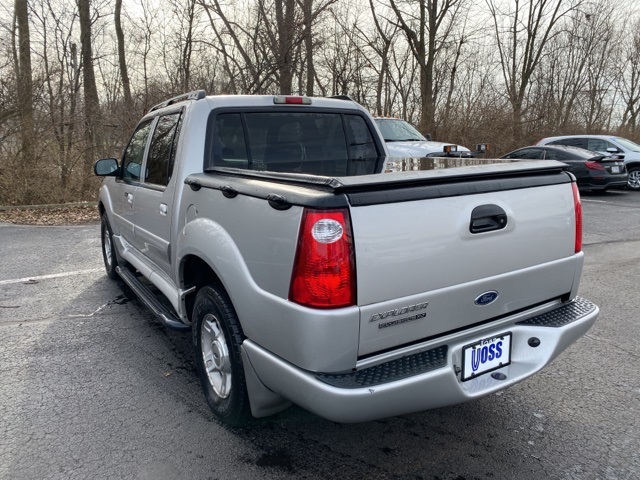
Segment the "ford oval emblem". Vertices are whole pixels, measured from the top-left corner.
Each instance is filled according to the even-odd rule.
[[[497,291],[489,291],[481,294],[476,298],[474,303],[479,306],[484,306],[488,305],[492,303],[497,299],[499,295]]]

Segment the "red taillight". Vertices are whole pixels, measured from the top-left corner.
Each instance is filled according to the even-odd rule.
[[[342,209],[325,211],[304,209],[302,218],[289,295],[291,301],[314,308],[337,308],[355,305],[355,264],[348,209]]]
[[[585,165],[588,169],[595,170],[600,170],[604,171],[606,169],[605,168],[602,164],[597,162],[587,161],[586,163],[585,161]]]
[[[575,241],[574,252],[577,253],[582,250],[582,224],[583,224],[581,203],[579,191],[576,182],[572,183],[574,203],[575,221]]]

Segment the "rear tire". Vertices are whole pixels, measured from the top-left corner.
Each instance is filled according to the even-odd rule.
[[[638,191],[640,190],[640,167],[634,167],[628,170],[628,179],[627,188],[631,190]]]
[[[116,270],[118,264],[115,252],[115,247],[113,243],[113,234],[106,213],[104,213],[101,218],[101,231],[102,249],[103,259],[107,275],[112,279],[116,279],[118,276]]]
[[[217,286],[211,285],[201,288],[197,293],[194,305],[192,318],[193,324],[193,340],[196,366],[207,403],[217,418],[222,422],[232,426],[242,425],[251,419],[250,409],[240,348],[244,337],[239,321],[230,300],[225,292]]]

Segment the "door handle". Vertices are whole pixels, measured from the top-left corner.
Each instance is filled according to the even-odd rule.
[[[162,203],[161,203],[159,207],[160,214],[163,216],[166,216],[167,214],[168,209],[166,204]]]
[[[134,200],[133,194],[129,193],[130,192],[125,192],[125,198],[127,199],[128,203],[133,203],[133,198]]]
[[[488,204],[479,206],[473,209],[470,222],[469,229],[472,234],[482,233],[497,230],[503,229],[507,226],[508,218],[505,211],[499,206],[492,204]]]

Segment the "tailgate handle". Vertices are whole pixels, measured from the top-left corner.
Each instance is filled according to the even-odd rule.
[[[472,211],[469,229],[472,234],[482,233],[502,229],[506,227],[507,223],[507,216],[504,210],[499,206],[492,204],[477,206]]]

